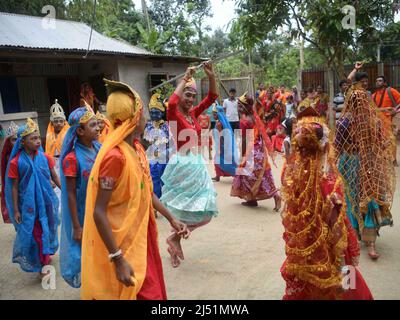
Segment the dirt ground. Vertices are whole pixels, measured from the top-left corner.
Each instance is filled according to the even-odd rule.
[[[284,291],[284,283],[279,271],[284,259],[284,243],[282,239],[283,230],[280,214],[272,211],[274,204],[272,199],[261,202],[259,208],[247,208],[240,205],[240,199],[229,197],[232,178],[222,178],[221,182],[215,184],[218,194],[219,216],[206,226],[194,231],[189,240],[183,242],[185,259],[178,269],[172,269],[166,247],[165,241],[170,229],[165,220],[158,218],[160,247],[168,296],[169,299],[281,299]],[[57,253],[53,260],[57,273],[55,290],[44,290],[41,285],[41,280],[37,274],[30,274],[22,272],[17,265],[11,263],[12,248],[15,232],[12,226],[0,223],[0,299],[80,299],[79,290],[71,288],[63,281],[59,274],[59,258]],[[363,246],[359,268],[376,299],[400,299],[400,233],[398,229],[400,205],[399,192],[397,190],[393,210],[395,226],[381,229],[381,235],[377,243],[377,249],[381,254],[379,261],[370,261],[366,250]],[[278,168],[273,169],[275,180],[278,186],[282,160],[278,160]],[[210,174],[213,174],[213,167],[209,166]],[[399,176],[396,181],[400,186]]]

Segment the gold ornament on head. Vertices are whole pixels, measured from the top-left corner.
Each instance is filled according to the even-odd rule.
[[[247,105],[247,96],[248,92],[247,91],[241,96],[240,96],[238,100],[243,104]]]
[[[35,122],[30,118],[28,118],[26,123],[25,126],[25,130],[19,135],[22,137],[24,137],[35,132],[35,131],[39,131],[39,128],[36,122]]]
[[[13,136],[17,134],[19,126],[18,128],[18,124],[17,126],[15,122],[14,122],[12,120],[9,126],[6,130],[6,137],[8,137]]]
[[[165,112],[165,108],[163,104],[160,100],[160,96],[162,96],[158,93],[156,93],[152,95],[148,106],[149,108],[149,110],[156,109],[160,110],[161,112]]]
[[[55,98],[55,103],[51,106],[50,111],[50,121],[54,121],[57,118],[61,118],[65,120],[66,120],[65,112],[64,111],[60,104],[58,104],[58,100],[56,99]]]
[[[96,118],[96,116],[90,109],[86,107],[86,113],[80,118],[79,122],[80,124],[84,124],[91,120],[92,118]]]
[[[106,120],[106,116],[98,111],[97,112],[95,116],[97,120],[101,120],[102,121]]]
[[[325,122],[324,118],[320,116],[318,112],[312,107],[308,107],[303,110],[297,115],[298,123],[299,126],[303,124],[312,123],[316,123],[321,125],[322,127]]]

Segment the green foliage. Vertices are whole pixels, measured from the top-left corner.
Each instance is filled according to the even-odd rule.
[[[209,0],[201,0],[197,1],[189,0],[152,0],[149,9],[149,14],[157,30],[160,34],[169,33],[166,37],[165,35],[166,43],[163,50],[165,53],[178,54],[190,56],[203,56],[205,49],[203,46],[204,32],[208,30],[207,26],[203,26],[204,19],[210,15],[210,10],[211,6]]]
[[[80,21],[89,25],[93,24],[95,30],[111,37],[124,40],[132,44],[138,44],[140,37],[136,24],[142,20],[142,15],[136,10],[132,1],[130,0],[97,0],[96,13],[96,17],[93,21],[93,0],[73,0],[68,1],[67,10],[67,18],[71,20]]]
[[[325,64],[338,70],[339,74],[344,74],[343,64],[346,58],[351,56],[351,47],[355,47],[358,42],[372,33],[374,29],[384,27],[392,18],[392,1],[388,0],[372,1],[368,2],[341,0],[334,1],[324,0],[313,0],[307,1],[295,0],[273,1],[251,0],[236,0],[239,11],[239,18],[235,28],[244,38],[242,45],[247,48],[253,48],[259,43],[265,40],[270,32],[274,32],[279,27],[285,27],[293,38],[300,36],[313,46],[324,59]],[[353,5],[356,10],[356,30],[344,29],[341,22],[345,15],[341,9],[346,5]]]
[[[140,43],[143,47],[151,52],[156,53],[162,53],[163,49],[163,47],[168,41],[172,34],[172,33],[173,32],[169,31],[162,33],[158,33],[157,29],[153,26],[152,25],[149,31],[145,30],[141,24],[137,22],[137,27],[139,31],[141,39]]]
[[[66,9],[64,0],[8,0],[6,1],[0,1],[0,11],[5,12],[21,14],[37,16],[46,16],[42,12],[42,8],[47,5],[51,5],[55,7],[56,11],[56,18],[61,19],[65,18],[65,11]]]
[[[153,92],[155,93],[159,93],[163,99],[169,98],[173,93],[175,89],[175,87],[170,83],[168,83],[163,86],[163,87],[159,88]],[[165,80],[166,79],[162,80],[165,81]]]

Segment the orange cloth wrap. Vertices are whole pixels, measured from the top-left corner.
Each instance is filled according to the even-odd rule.
[[[62,145],[65,136],[70,126],[65,120],[65,124],[63,128],[57,136],[56,135],[54,131],[54,127],[52,123],[50,122],[47,129],[46,136],[46,140],[45,153],[48,155],[53,157],[55,155],[55,151],[58,150],[58,155],[61,153]]]
[[[139,96],[135,92],[133,95],[117,91],[110,94],[107,103],[107,112],[112,126],[119,125],[111,131],[99,152],[91,173],[87,191],[86,208],[82,245],[82,278],[81,299],[135,299],[143,284],[146,275],[147,261],[147,235],[149,219],[154,219],[152,204],[152,185],[148,162],[144,150],[139,144],[135,144],[135,149],[123,140],[134,131],[140,119],[142,111],[142,104]],[[107,208],[107,217],[111,226],[113,236],[118,246],[123,252],[124,257],[133,268],[135,275],[135,286],[127,287],[117,280],[115,266],[108,258],[109,253],[97,230],[93,214],[99,186],[99,173],[101,163],[106,154],[117,145],[124,155],[126,161],[120,177],[114,187],[110,201]]]

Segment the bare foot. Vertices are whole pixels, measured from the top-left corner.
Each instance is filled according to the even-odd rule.
[[[281,208],[282,204],[282,199],[280,195],[276,195],[274,198],[275,202],[275,208],[273,209],[275,212],[279,212]]]
[[[175,233],[168,237],[166,241],[167,243],[173,251],[180,259],[184,260],[184,257],[182,248],[180,242],[180,237]]]
[[[373,260],[377,260],[380,256],[379,253],[377,253],[375,249],[375,244],[373,243],[371,243],[367,245],[368,249],[368,253],[369,257]]]
[[[171,264],[173,268],[177,268],[180,264],[180,261],[176,254],[172,251],[174,250],[170,248],[172,247],[168,247],[167,251],[168,251],[171,257]]]
[[[241,205],[246,206],[252,207],[256,207],[258,206],[258,202],[254,200],[249,200],[251,201],[242,202]]]

